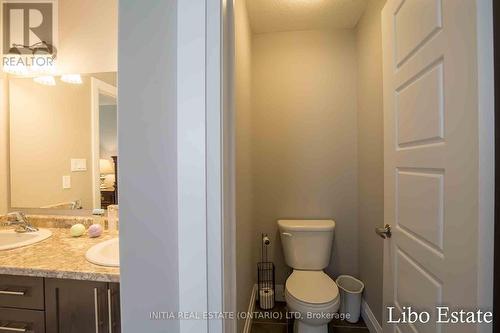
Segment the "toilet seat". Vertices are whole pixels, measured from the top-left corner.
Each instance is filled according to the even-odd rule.
[[[339,294],[338,288],[334,281],[326,274],[322,271],[307,271],[295,270],[286,281],[285,289],[287,294],[297,303],[312,307],[323,307],[338,302]]]

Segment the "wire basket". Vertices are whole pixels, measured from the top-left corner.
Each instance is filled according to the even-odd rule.
[[[259,307],[264,310],[268,310],[273,308],[275,303],[275,268],[273,262],[260,262],[257,264],[258,268],[258,283]]]

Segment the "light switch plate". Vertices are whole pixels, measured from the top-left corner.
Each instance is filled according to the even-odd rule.
[[[78,159],[72,158],[71,161],[71,171],[73,172],[77,172],[86,171],[87,169],[86,163],[86,159]]]
[[[71,176],[67,175],[64,175],[62,178],[62,185],[63,189],[70,189],[71,187]]]

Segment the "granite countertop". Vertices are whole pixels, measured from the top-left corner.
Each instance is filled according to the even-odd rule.
[[[107,267],[95,265],[89,262],[85,258],[85,254],[88,249],[98,243],[118,236],[112,236],[105,232],[99,237],[95,238],[91,238],[86,235],[76,238],[70,236],[68,228],[54,228],[50,227],[48,228],[52,232],[52,236],[42,242],[16,249],[0,251],[0,274],[16,275],[83,280],[110,282],[119,282],[119,267]]]

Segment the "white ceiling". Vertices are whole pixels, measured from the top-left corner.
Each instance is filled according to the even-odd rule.
[[[253,33],[259,33],[285,31],[323,29],[351,29],[355,27],[364,10],[366,5],[369,0],[246,0],[248,12]]]

